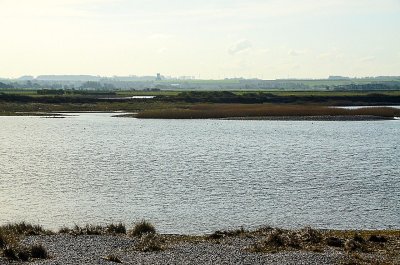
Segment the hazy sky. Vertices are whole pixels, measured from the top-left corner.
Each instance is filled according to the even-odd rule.
[[[363,76],[390,75],[400,75],[400,0],[205,0],[8,0],[0,0],[0,77],[17,77],[21,75],[58,74],[131,75],[154,75],[158,72],[174,76],[189,75],[201,78],[248,77],[271,78],[304,77],[326,77],[330,75]]]

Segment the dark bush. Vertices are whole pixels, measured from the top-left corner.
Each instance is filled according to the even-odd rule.
[[[339,238],[335,237],[330,237],[326,238],[326,243],[328,246],[337,247],[343,247],[344,245],[343,241]]]
[[[132,236],[140,236],[144,234],[152,234],[156,233],[155,227],[149,222],[145,220],[141,220],[143,221],[136,223],[134,227],[129,233]]]
[[[32,258],[45,259],[49,258],[48,257],[48,253],[45,247],[41,245],[33,245],[31,248],[31,254]]]
[[[107,233],[114,234],[126,234],[126,229],[125,225],[121,223],[115,224],[112,223],[112,224],[107,225],[106,229]]]
[[[273,230],[267,237],[266,241],[265,242],[266,245],[276,247],[281,247],[285,245],[285,241],[281,231],[277,229],[278,230]]]
[[[7,244],[7,241],[5,237],[1,232],[0,235],[0,249],[4,248]]]
[[[30,257],[30,254],[28,249],[24,248],[22,250],[21,248],[18,252],[18,256],[17,254],[19,260],[24,261],[28,261]]]
[[[387,239],[383,236],[375,235],[371,235],[369,239],[369,241],[379,243],[383,243],[387,242]]]
[[[306,242],[313,243],[320,243],[323,237],[322,236],[321,232],[315,229],[309,228],[311,227],[307,227],[303,229],[302,229],[300,233],[301,235],[301,239]]]
[[[17,253],[14,249],[14,248],[9,246],[7,247],[3,250],[3,256],[11,260],[18,260]]]
[[[365,243],[365,241],[363,237],[359,234],[355,234],[353,238],[354,241],[361,243]]]
[[[143,252],[151,252],[160,251],[164,250],[163,244],[161,244],[165,242],[160,238],[158,237],[154,234],[148,234],[144,236],[143,236],[135,247],[135,250]]]

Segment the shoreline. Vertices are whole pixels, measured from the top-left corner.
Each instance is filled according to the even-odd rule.
[[[103,227],[97,226],[75,227],[71,229],[65,228],[56,233],[35,228],[25,231],[16,241],[25,248],[34,245],[44,246],[49,256],[45,259],[34,259],[28,260],[37,264],[111,264],[115,263],[132,264],[400,264],[400,230],[345,230],[315,229],[308,227],[300,229],[288,229],[274,228],[267,226],[252,230],[239,229],[224,231],[217,231],[211,234],[195,235],[171,234],[159,234],[155,231],[149,230],[135,234],[130,230],[124,230],[120,224]],[[0,255],[0,264],[15,264],[12,260]]]
[[[369,115],[340,115],[336,116],[324,115],[317,115],[315,116],[270,116],[248,117],[237,117],[221,118],[221,120],[259,120],[282,121],[370,121],[391,120],[396,120],[396,117],[385,117]]]
[[[138,113],[127,113],[123,111],[60,111],[58,112],[22,112],[8,113],[4,114],[0,113],[0,117],[18,117],[22,116],[29,117],[54,118],[67,118],[72,116],[76,116],[82,113],[84,114],[89,113],[100,113],[115,114],[111,117],[122,118],[153,119],[184,119],[201,120],[205,119],[224,120],[237,120],[282,121],[371,121],[394,120],[400,120],[400,117],[387,117],[371,115],[300,115],[271,116],[239,116],[235,117],[213,118],[148,118],[136,117]]]

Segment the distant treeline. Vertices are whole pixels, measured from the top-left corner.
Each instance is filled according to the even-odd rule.
[[[101,101],[100,100],[94,97],[68,97],[60,95],[52,96],[34,97],[22,95],[12,94],[0,93],[0,101],[6,102],[27,103],[47,103],[51,104],[70,103],[95,103],[99,101]]]
[[[55,92],[55,91],[59,92],[60,90],[69,91],[78,90],[76,89],[83,90],[108,91],[117,90],[113,84],[90,81],[85,82],[78,86],[56,83],[49,82],[43,83],[33,82],[29,80],[25,82],[15,82],[8,84],[0,82],[0,89],[24,88],[25,89],[37,89],[50,91]]]
[[[170,79],[158,80],[154,77],[138,78],[133,78],[129,77],[125,78],[106,78],[90,76],[43,76],[35,78],[29,76],[21,79],[1,79],[0,89],[26,89],[33,90],[46,89],[57,90],[61,89],[66,90],[98,90],[105,91],[116,90],[142,90],[147,89],[178,90],[197,90],[201,91],[218,90],[285,90],[324,90],[328,91],[335,90],[396,90],[400,89],[400,77],[356,78],[333,77],[329,79],[279,79],[275,80],[245,79],[238,78],[219,80],[196,80]]]
[[[114,91],[107,91],[79,90],[73,90],[55,89],[40,89],[42,90],[37,90],[37,94],[42,95],[88,95],[116,95],[116,92]]]
[[[169,103],[185,102],[186,103],[232,103],[255,104],[269,103],[278,104],[311,104],[334,105],[400,105],[400,95],[392,95],[375,93],[354,95],[343,95],[334,93],[330,95],[282,95],[270,93],[257,92],[241,93],[235,93],[227,91],[210,91],[206,92],[194,91],[182,92],[176,95],[164,96],[157,96],[153,99],[145,99],[144,102],[150,102],[159,101]],[[76,91],[77,94],[66,95],[66,91],[62,90],[39,90],[42,96],[29,96],[17,94],[0,93],[0,101],[6,102],[35,103],[49,103],[53,104],[70,103],[85,103],[108,102],[126,102],[134,99],[124,98],[100,97],[111,94],[108,92],[84,91]],[[138,98],[134,101],[140,101]]]
[[[342,95],[344,96],[336,95],[328,95],[324,96],[310,95],[312,96],[304,95],[298,95],[300,96],[291,95],[287,96],[275,95],[271,93],[249,93],[237,94],[227,91],[218,91],[202,92],[193,91],[189,92],[182,92],[175,96],[162,96],[158,97],[159,100],[168,101],[174,101],[178,102],[181,101],[191,103],[242,103],[246,104],[267,103],[301,104],[308,103],[330,104],[335,105],[350,105],[359,104],[363,105],[368,104],[374,105],[385,104],[400,104],[400,96],[387,95],[374,93],[363,95]]]
[[[11,85],[0,82],[0,89],[10,89],[15,88]]]
[[[356,91],[354,90],[360,91],[383,90],[400,90],[400,83],[398,82],[386,82],[384,83],[378,83],[358,84],[351,84],[335,86],[334,85],[333,89],[339,91]]]

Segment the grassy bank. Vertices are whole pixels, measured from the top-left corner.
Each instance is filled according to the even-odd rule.
[[[198,105],[194,105],[187,108],[174,108],[151,110],[146,110],[141,112],[136,115],[137,118],[148,118],[171,119],[200,119],[221,118],[244,117],[262,117],[295,116],[373,116],[387,118],[391,118],[400,116],[400,109],[385,107],[364,108],[356,109],[349,109],[333,108],[324,106],[306,105],[280,105],[258,104],[202,104]]]

